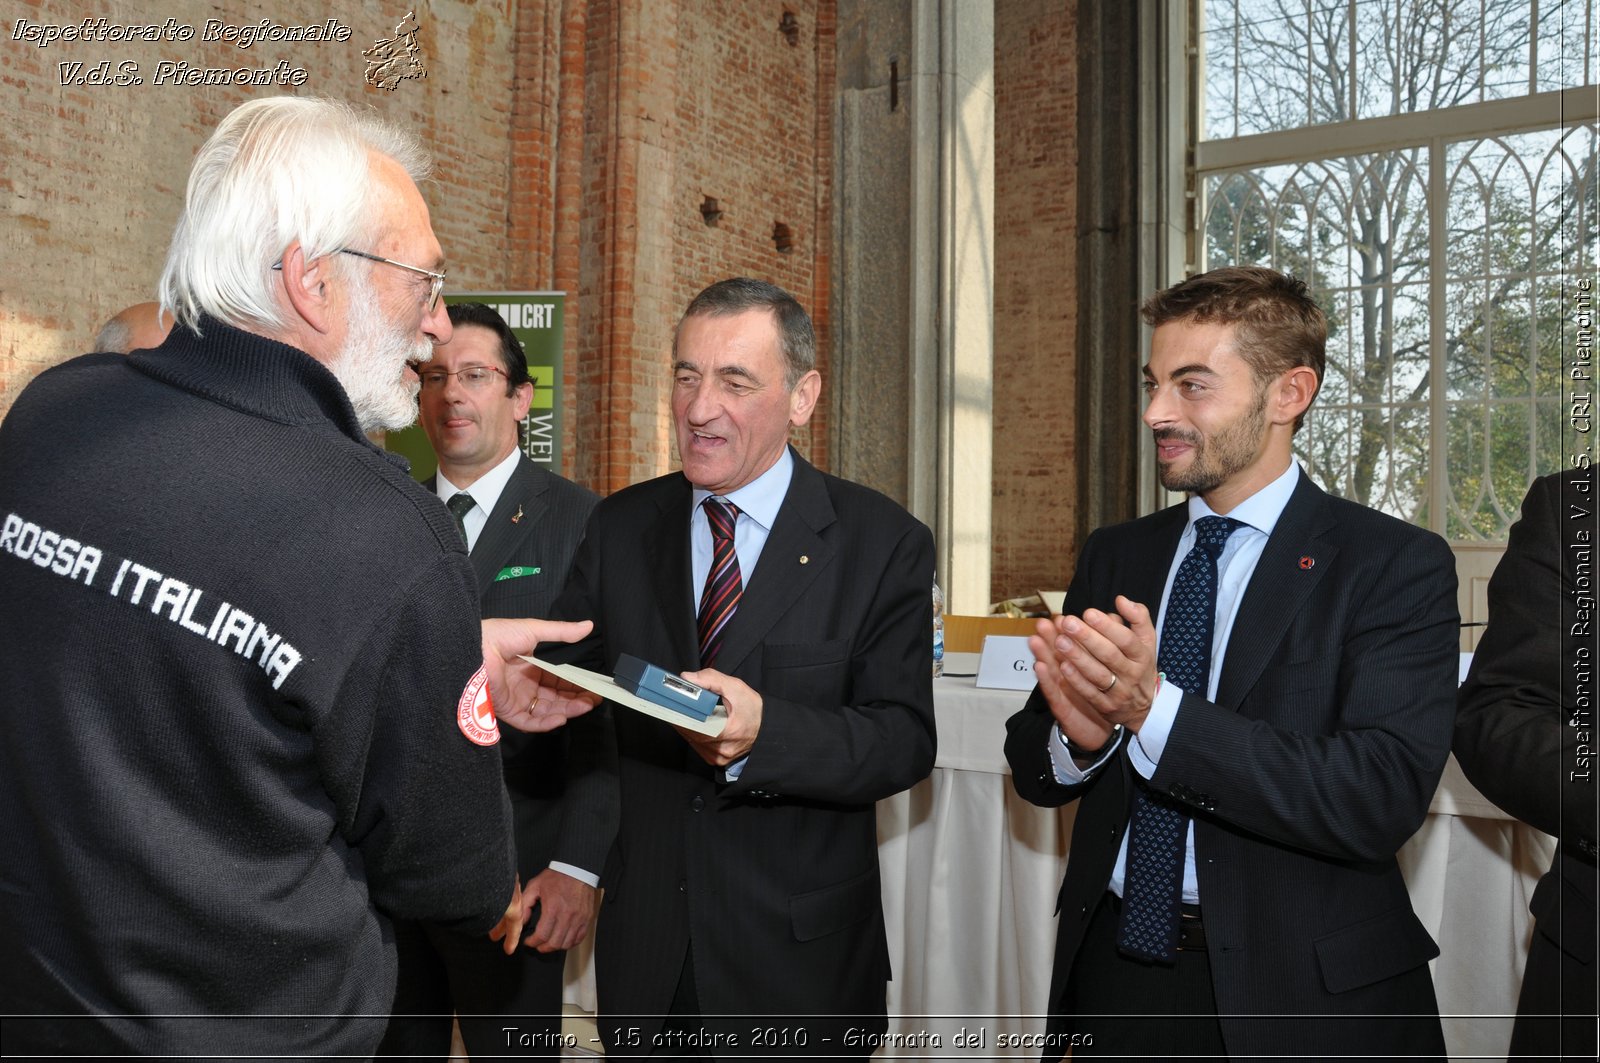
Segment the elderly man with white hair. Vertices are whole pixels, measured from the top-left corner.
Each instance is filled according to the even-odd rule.
[[[164,344],[126,357],[91,354],[39,374],[0,425],[0,750],[0,826],[9,850],[0,870],[0,999],[6,1051],[25,1054],[370,1056],[382,1035],[396,976],[389,917],[436,921],[515,945],[522,922],[496,722],[545,731],[593,704],[512,658],[543,639],[572,640],[589,625],[504,620],[480,627],[473,571],[451,515],[366,436],[416,418],[417,364],[451,333],[442,305],[443,257],[418,186],[428,163],[415,139],[339,102],[275,97],[248,102],[229,115],[199,151],[161,283],[162,308],[178,321]]]

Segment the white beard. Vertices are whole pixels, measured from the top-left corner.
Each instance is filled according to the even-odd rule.
[[[432,342],[425,338],[413,340],[395,330],[378,309],[378,301],[367,279],[357,272],[350,275],[351,311],[345,343],[328,367],[345,390],[364,433],[405,429],[417,421],[419,382],[404,380],[405,364],[429,360],[432,356]]]

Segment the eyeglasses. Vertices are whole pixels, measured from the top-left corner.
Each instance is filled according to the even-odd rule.
[[[373,254],[349,248],[337,248],[338,252],[397,267],[429,277],[431,285],[426,305],[427,312],[431,314],[435,311],[446,279],[446,273],[442,271],[432,271]],[[282,261],[272,264],[272,270],[282,270]]]
[[[446,279],[446,273],[442,271],[432,271],[362,251],[346,248],[338,248],[338,252],[397,267],[429,277],[431,281],[431,286],[426,304],[427,312],[431,314],[435,311]]]
[[[509,380],[508,374],[500,368],[489,366],[471,366],[455,371],[424,368],[419,371],[422,389],[428,391],[439,390],[445,386],[447,378],[456,376],[464,388],[475,391],[484,389],[490,386],[496,375]]]

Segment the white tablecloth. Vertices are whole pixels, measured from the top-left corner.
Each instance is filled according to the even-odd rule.
[[[938,1033],[943,1046],[920,1054],[1038,1056],[1034,1048],[1001,1043],[1004,1037],[1042,1032],[1055,932],[1054,907],[1070,838],[1073,809],[1039,809],[1015,797],[1003,755],[1004,720],[1025,701],[1025,693],[976,689],[972,680],[946,677],[935,682],[940,752],[931,778],[879,806],[880,857],[895,979],[890,988],[891,1028],[913,1045],[919,1036]],[[1426,822],[1399,855],[1415,910],[1443,949],[1433,974],[1452,1056],[1493,1055],[1505,1052],[1531,926],[1526,900],[1553,856],[1554,840],[1508,818],[1467,783],[1452,759]],[[981,1052],[954,1043],[963,1026],[970,1037],[981,1027],[986,1044]]]

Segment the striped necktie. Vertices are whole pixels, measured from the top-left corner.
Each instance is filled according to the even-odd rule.
[[[713,540],[713,557],[700,602],[697,624],[701,667],[712,667],[720,649],[725,628],[737,608],[742,591],[742,580],[734,541],[735,523],[740,510],[732,504],[708,497],[702,504],[708,518]]]

